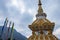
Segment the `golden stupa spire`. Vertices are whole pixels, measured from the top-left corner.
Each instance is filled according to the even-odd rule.
[[[39,9],[38,7],[38,13],[36,15],[36,20],[30,25],[29,26],[29,27],[32,31],[32,35],[27,39],[29,40],[57,40],[59,39],[52,34],[54,27],[55,24],[54,23],[49,21],[46,17],[47,16],[43,11],[42,7],[41,0],[37,0],[39,1],[38,5]]]
[[[42,5],[41,0],[39,0],[38,6],[39,8],[38,7],[38,12],[39,14],[43,12],[42,6],[40,5]]]
[[[47,15],[43,12],[41,0],[38,0],[38,14],[36,14],[36,17],[40,19],[40,18],[46,18]],[[43,17],[41,17],[41,16],[42,16]]]

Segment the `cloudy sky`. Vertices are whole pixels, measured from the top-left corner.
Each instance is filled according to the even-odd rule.
[[[36,19],[35,16],[37,13],[38,6],[37,3],[38,5],[38,0],[0,0],[0,25],[3,25],[5,18],[8,17],[9,21],[11,21],[15,23],[15,27],[14,28],[20,33],[27,37],[29,37],[31,35],[31,31],[28,27],[29,23],[30,24]],[[55,22],[56,25],[55,26],[53,33],[55,35],[59,38],[60,38],[60,0],[42,0],[42,4],[44,4],[42,6],[44,11],[47,15],[47,19],[48,19],[53,22]]]

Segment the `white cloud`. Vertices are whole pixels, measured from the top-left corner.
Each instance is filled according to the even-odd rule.
[[[2,19],[4,18],[0,17],[0,21],[4,20]]]
[[[28,38],[32,35],[32,31],[28,29],[22,29],[24,30],[22,34]]]
[[[32,13],[32,9],[28,9],[28,12],[31,13]]]
[[[17,0],[11,0],[12,5],[17,6],[18,6],[18,4]]]
[[[1,14],[0,19],[0,25],[2,26],[4,22],[4,18]]]
[[[20,33],[24,31],[24,29],[18,26],[15,27],[16,30],[18,30],[16,31]]]
[[[60,28],[58,29],[57,29],[52,33],[57,35],[60,34]]]
[[[18,3],[19,5],[19,7],[21,11],[21,13],[24,13],[26,9],[24,8],[26,8],[25,5],[24,1],[20,0]]]
[[[47,15],[48,13],[48,17],[49,17],[54,14],[53,12],[58,8],[58,4],[54,2],[53,4],[53,1],[49,0],[48,2],[43,5],[44,13],[45,11]]]
[[[28,32],[26,33],[26,37],[29,38],[32,34],[31,30],[30,32]],[[28,35],[28,33],[29,33],[29,34]]]
[[[53,33],[55,35],[60,39],[60,28],[56,29]]]
[[[23,0],[11,0],[11,2],[9,2],[5,5],[9,8],[15,6],[17,8],[19,8],[17,9],[21,12],[19,13],[24,13],[26,9],[26,8],[25,4]]]
[[[0,17],[1,19],[4,18],[3,14],[4,16],[3,12],[4,13],[1,9],[0,12]]]
[[[27,12],[33,16],[33,22],[36,18],[37,10],[34,8],[30,8],[27,10],[29,11]]]

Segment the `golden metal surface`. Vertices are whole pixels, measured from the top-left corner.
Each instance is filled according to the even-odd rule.
[[[50,22],[48,19],[44,18],[40,19],[36,19],[30,26],[29,24],[29,27],[32,31],[32,35],[27,39],[29,40],[58,40],[58,38],[52,34],[52,32],[54,28],[55,23]],[[41,0],[39,0],[39,4],[38,13],[39,14],[43,13],[43,10],[41,6]],[[42,15],[40,15],[38,16],[37,14],[38,17]]]

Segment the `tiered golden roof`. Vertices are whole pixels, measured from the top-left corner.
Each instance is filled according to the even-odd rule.
[[[46,20],[46,14],[44,13],[41,5],[42,5],[40,0],[39,1],[38,7],[39,6],[38,10],[38,14],[36,16],[36,20],[30,25],[29,26],[30,29],[36,31],[43,29],[49,29],[53,30],[55,23],[50,22],[47,18]]]
[[[45,19],[37,19],[31,24],[33,25],[29,25],[29,28],[34,31],[37,31],[43,29],[48,30],[49,29],[53,30],[55,24],[50,22],[49,20]]]
[[[46,17],[47,15],[44,13],[41,5],[42,5],[41,2],[41,0],[39,0],[39,2],[38,6],[39,6],[38,10],[38,14],[36,14],[36,20],[30,25],[29,26],[29,27],[32,31],[32,35],[27,39],[29,40],[59,40],[52,34],[55,24],[55,23],[49,21]]]

